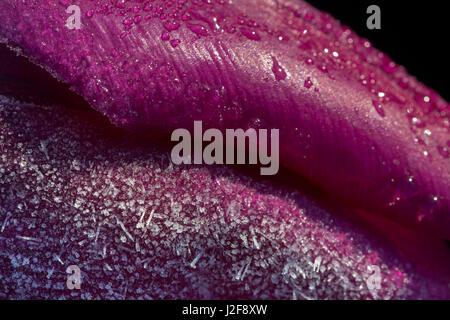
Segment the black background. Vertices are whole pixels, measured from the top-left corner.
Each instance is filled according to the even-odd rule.
[[[437,0],[418,1],[396,0],[306,0],[317,8],[328,12],[343,24],[349,26],[359,35],[370,40],[375,47],[386,53],[397,63],[404,66],[408,71],[422,82],[435,90],[446,100],[450,101],[449,83],[450,57],[449,45],[450,35],[450,8],[447,1]],[[381,10],[381,30],[369,30],[366,26],[366,21],[369,16],[366,12],[368,6],[373,4],[379,6]]]

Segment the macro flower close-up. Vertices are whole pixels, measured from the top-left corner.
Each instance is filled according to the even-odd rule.
[[[118,300],[357,300],[450,299],[450,108],[441,87],[432,89],[403,68],[401,58],[394,59],[328,13],[300,0],[0,0],[0,298],[11,300],[47,299]],[[386,29],[383,6],[372,5],[358,14],[367,33]]]

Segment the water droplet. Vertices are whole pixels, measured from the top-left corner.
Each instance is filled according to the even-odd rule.
[[[174,39],[170,41],[170,43],[174,49],[176,47],[180,44],[181,41],[178,39]]]
[[[423,121],[422,122],[420,118],[416,117],[412,117],[411,120],[411,124],[418,128],[422,128],[425,127],[425,123]]]
[[[304,87],[308,89],[312,87],[313,84],[309,76],[305,81],[304,83]]]
[[[397,66],[394,62],[390,61],[385,61],[387,62],[383,63],[382,68],[385,72],[389,74],[394,73],[397,69],[398,68]]]
[[[163,24],[166,30],[170,32],[171,31],[177,30],[180,26],[181,25],[177,22],[173,21],[168,21]]]
[[[206,36],[208,35],[208,31],[207,30],[204,26],[200,24],[196,24],[188,23],[187,26],[191,31],[200,36]]]
[[[133,20],[129,18],[127,18],[123,20],[123,24],[127,26],[131,25],[133,22]]]
[[[430,97],[425,95],[417,94],[414,97],[415,102],[420,106],[422,107],[423,112],[427,114],[431,112],[433,109],[434,105],[431,101]]]
[[[377,101],[376,100],[372,100],[372,103],[374,107],[377,112],[381,117],[385,117],[385,113],[383,108],[381,104]]]
[[[449,158],[450,153],[448,148],[444,146],[439,146],[437,147],[438,151],[442,157],[447,158]]]
[[[263,127],[263,121],[259,118],[251,118],[248,123],[247,128],[259,129]]]
[[[261,38],[257,32],[253,30],[251,30],[247,28],[241,27],[240,30],[242,34],[248,38],[248,39],[257,41],[261,39]]]
[[[274,57],[272,57],[273,65],[272,70],[277,81],[280,81],[285,79],[287,75],[283,68],[280,66],[276,58]]]
[[[152,4],[149,3],[145,4],[145,5],[143,9],[143,11],[147,12],[151,11],[153,7]]]
[[[397,83],[398,83],[398,84],[401,88],[406,89],[409,87],[408,83],[408,79],[406,78],[400,78]]]
[[[323,64],[321,66],[320,64],[317,68],[321,71],[325,73],[329,72],[328,71],[327,66]]]
[[[233,26],[231,26],[227,28],[227,33],[232,34],[236,33],[236,28]]]
[[[305,60],[306,64],[311,65],[314,63],[313,59],[309,58],[306,58]]]
[[[162,40],[165,41],[169,40],[170,38],[170,34],[168,32],[164,31],[163,30],[161,37]]]

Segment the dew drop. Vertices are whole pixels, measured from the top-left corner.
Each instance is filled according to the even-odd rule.
[[[319,65],[317,68],[321,71],[325,73],[329,72],[328,71],[327,67],[325,66],[327,65],[321,64],[323,65]]]
[[[394,73],[397,69],[397,65],[393,62],[391,61],[387,61],[382,65],[382,69],[387,73],[390,74]]]
[[[174,48],[178,46],[179,45],[181,41],[178,39],[174,39],[170,41],[171,46]]]
[[[180,26],[181,25],[177,22],[173,21],[168,21],[163,24],[166,30],[170,32],[171,31],[177,30]]]
[[[248,123],[247,128],[259,129],[263,127],[263,121],[259,118],[251,118]]]
[[[425,123],[423,121],[422,122],[420,118],[416,117],[412,117],[411,120],[411,124],[418,128],[422,128],[425,127]]]
[[[147,12],[151,11],[153,7],[152,4],[147,3],[144,7],[143,10],[143,11]]]
[[[123,24],[128,26],[132,24],[133,22],[134,21],[128,18],[127,18],[123,20]]]
[[[208,35],[208,31],[207,30],[204,26],[200,24],[196,24],[188,23],[187,26],[192,32],[200,36],[206,36]]]
[[[400,78],[397,83],[398,83],[398,84],[401,88],[406,89],[409,87],[408,82],[409,81],[405,78]]]
[[[422,107],[423,112],[425,112],[427,114],[431,112],[433,108],[434,105],[431,102],[431,100],[429,96],[418,94],[417,93],[414,97],[415,102],[420,106]]]
[[[309,76],[305,81],[304,83],[304,87],[308,89],[312,87],[313,84]]]
[[[381,117],[385,117],[385,113],[383,108],[381,104],[377,101],[376,100],[372,100],[372,103],[374,107],[377,112]]]
[[[161,37],[162,40],[165,41],[169,40],[170,38],[170,34],[168,32],[164,31],[163,30]]]
[[[450,153],[448,148],[444,146],[439,146],[437,147],[438,151],[442,157],[447,158],[449,158]]]
[[[232,34],[236,33],[236,28],[233,26],[227,28],[227,33]]]
[[[314,63],[313,59],[309,58],[306,58],[305,60],[306,64],[311,65]]]
[[[125,8],[125,0],[117,0],[115,6],[117,8],[121,9]]]
[[[280,81],[285,79],[287,75],[283,68],[280,65],[275,57],[272,57],[273,65],[272,70],[277,81]]]
[[[257,32],[253,30],[251,30],[247,28],[241,27],[240,30],[243,35],[248,38],[248,39],[257,41],[261,39],[261,38]]]

